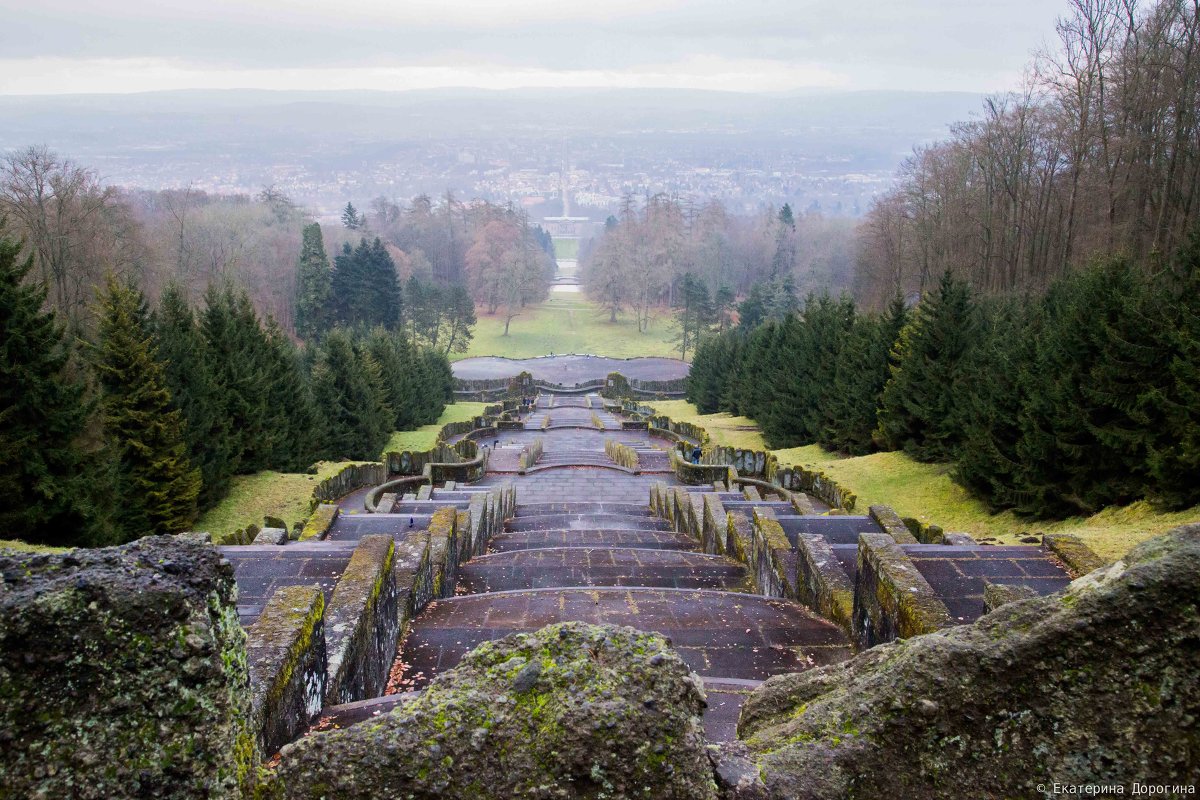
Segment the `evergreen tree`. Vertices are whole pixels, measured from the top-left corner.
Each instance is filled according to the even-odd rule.
[[[1145,469],[1151,428],[1138,419],[1138,398],[1168,370],[1161,354],[1150,345],[1153,330],[1136,310],[1144,290],[1127,259],[1113,259],[1054,283],[1045,299],[1045,322],[1036,341],[1019,424],[1022,434],[1016,450],[1020,464],[1018,483],[1022,490],[1018,511],[1039,516],[1057,516],[1093,513],[1106,505],[1127,502],[1142,496],[1148,488]]]
[[[389,330],[398,330],[401,324],[402,312],[402,301],[401,290],[394,261],[379,237],[376,237],[370,247],[368,281],[371,288],[369,310],[363,317],[363,322],[368,326],[380,325]]]
[[[94,366],[102,392],[101,406],[105,432],[116,466],[116,487],[124,539],[128,540],[149,534],[174,533],[188,529],[196,517],[201,477],[188,461],[182,413],[173,406],[162,363],[158,360],[144,296],[137,289],[110,279],[100,298],[100,319]]]
[[[91,413],[84,382],[76,377],[63,329],[51,313],[42,311],[46,297],[46,287],[25,281],[34,264],[30,257],[20,258],[21,244],[0,236],[0,497],[0,531],[5,536],[51,545],[99,545],[108,543],[108,533],[95,507],[88,504],[88,487],[97,476],[81,445]]]
[[[1019,489],[1017,483],[1020,464],[1017,448],[1021,435],[1018,419],[1025,402],[1027,381],[1038,379],[1028,368],[1040,327],[1039,310],[1024,300],[1010,299],[985,302],[979,308],[980,326],[979,343],[964,360],[964,381],[957,409],[964,435],[953,472],[954,479],[974,494],[984,499],[994,511],[1017,505]]]
[[[902,298],[896,296],[882,317],[858,316],[846,334],[846,341],[838,356],[834,379],[822,405],[827,411],[819,442],[828,449],[858,456],[872,452],[875,446],[873,434],[877,424],[877,413],[892,365],[891,356],[900,333],[907,321],[908,312]]]
[[[1169,309],[1166,320],[1150,327],[1159,339],[1158,345],[1166,356],[1167,367],[1161,387],[1148,387],[1139,401],[1139,409],[1152,420],[1159,420],[1155,438],[1148,446],[1147,470],[1154,483],[1152,494],[1171,508],[1184,508],[1200,503],[1200,400],[1200,229],[1196,229],[1162,276],[1164,287],[1158,312]]]
[[[941,278],[937,290],[921,301],[909,326],[902,331],[894,358],[896,362],[882,396],[877,436],[888,449],[902,449],[919,461],[951,461],[962,439],[956,408],[956,398],[962,378],[962,361],[976,339],[976,320],[969,286],[947,271]]]
[[[674,321],[676,332],[675,340],[679,345],[681,360],[686,360],[688,352],[694,349],[701,337],[708,331],[715,319],[715,312],[707,285],[690,273],[686,273],[682,276],[679,294],[679,302]]]
[[[332,280],[331,268],[324,246],[321,228],[317,222],[304,226],[301,253],[297,270],[297,290],[295,310],[295,326],[297,335],[306,340],[314,339],[328,327],[330,311]]]
[[[164,376],[172,397],[173,406],[181,412],[186,423],[184,430],[189,462],[200,470],[202,485],[198,499],[200,509],[210,508],[228,493],[233,472],[230,449],[230,431],[212,369],[211,356],[193,313],[177,286],[171,285],[165,291],[154,319],[157,350],[164,367]]]
[[[378,364],[356,353],[351,335],[343,329],[335,328],[324,339],[317,354],[312,373],[313,392],[317,405],[326,421],[326,456],[332,459],[371,460],[378,458],[391,432],[391,410],[386,406]]]
[[[310,382],[302,358],[289,338],[273,319],[268,319],[265,332],[264,371],[266,390],[266,403],[264,431],[270,446],[266,459],[268,467],[281,471],[302,471],[318,458],[322,448],[324,435],[323,422],[313,396]]]
[[[229,452],[230,468],[233,474],[243,474],[265,469],[270,461],[266,430],[267,402],[267,377],[265,367],[265,342],[257,318],[245,294],[226,284],[222,287],[211,286],[205,296],[206,306],[201,316],[201,327],[220,403],[220,412],[229,428]]]
[[[342,213],[341,218],[343,226],[350,230],[357,230],[361,228],[365,221],[364,217],[360,214],[350,201],[348,202]]]

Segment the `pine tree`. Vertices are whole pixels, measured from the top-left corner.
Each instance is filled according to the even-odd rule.
[[[94,350],[94,367],[102,392],[101,404],[105,433],[116,467],[116,487],[124,539],[128,540],[149,534],[166,534],[187,530],[195,519],[201,476],[188,462],[182,413],[173,406],[162,363],[158,360],[144,296],[136,288],[110,280],[100,298],[98,341]]]
[[[920,461],[952,461],[962,437],[956,410],[956,397],[962,377],[962,360],[976,340],[976,322],[970,288],[947,271],[942,277],[936,290],[921,301],[910,324],[901,333],[894,358],[896,362],[882,396],[876,437],[889,449],[901,449]]]
[[[324,437],[323,421],[315,403],[309,378],[302,358],[289,338],[273,319],[269,318],[265,329],[264,373],[267,396],[264,429],[270,450],[266,465],[275,470],[289,472],[302,471],[319,458]]]
[[[397,330],[401,327],[402,313],[402,301],[401,290],[394,261],[379,237],[376,237],[370,247],[367,275],[369,310],[361,319],[365,326],[371,327],[378,325],[388,330]]]
[[[47,289],[25,280],[34,265],[30,257],[20,258],[21,244],[0,236],[0,498],[0,531],[5,536],[51,545],[98,545],[108,543],[108,533],[95,507],[88,504],[88,485],[97,477],[82,444],[91,413],[84,382],[77,377],[63,330],[51,312],[43,312]]]
[[[185,435],[189,462],[200,470],[202,485],[198,499],[200,509],[211,508],[228,493],[233,472],[230,449],[230,429],[222,409],[222,403],[212,369],[212,359],[193,312],[186,302],[180,289],[173,285],[165,290],[154,320],[154,327],[157,351],[164,367],[164,376],[172,397],[173,406],[181,412],[185,421]]]
[[[297,289],[295,311],[295,326],[297,335],[306,340],[314,339],[327,328],[329,323],[332,280],[330,264],[325,251],[321,228],[317,222],[304,226],[302,248],[297,270]]]
[[[357,230],[362,227],[364,220],[350,201],[348,202],[342,213],[341,218],[343,226],[350,230]]]
[[[1136,311],[1143,288],[1127,259],[1111,259],[1053,284],[1045,299],[1045,323],[1036,341],[1026,399],[1019,420],[1023,433],[1016,449],[1020,465],[1018,480],[1023,493],[1017,510],[1039,516],[1090,514],[1109,504],[1129,502],[1147,491],[1146,463],[1151,427],[1138,418],[1138,398],[1168,370],[1161,354],[1152,346],[1153,324]]]

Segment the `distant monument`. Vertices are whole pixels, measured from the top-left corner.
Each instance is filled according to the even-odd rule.
[[[543,226],[553,237],[568,238],[583,238],[590,222],[590,217],[571,216],[569,191],[566,185],[566,176],[567,172],[565,162],[560,170],[560,194],[563,210],[561,216],[543,217]]]

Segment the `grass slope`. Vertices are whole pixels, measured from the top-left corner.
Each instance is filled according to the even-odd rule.
[[[647,332],[639,333],[631,314],[621,315],[617,323],[610,323],[608,313],[578,294],[552,293],[550,299],[544,303],[526,308],[511,323],[509,336],[503,336],[504,318],[502,314],[490,315],[480,312],[469,352],[453,355],[455,359],[479,356],[502,356],[510,358],[529,358],[556,353],[586,353],[621,358],[644,356],[678,357],[678,352],[672,344],[671,320],[668,312],[662,311],[653,319]]]
[[[317,483],[334,474],[344,466],[353,462],[320,462],[317,474],[282,473],[267,471],[233,477],[231,492],[216,506],[203,513],[193,526],[194,530],[210,532],[216,540],[252,524],[262,525],[264,516],[279,517],[291,526],[307,519],[312,492]]]
[[[66,552],[72,548],[58,547],[28,543],[20,540],[10,539],[0,539],[0,550],[6,549],[24,552],[53,553]]]
[[[218,538],[251,524],[261,524],[265,516],[279,517],[291,525],[307,519],[311,495],[315,485],[351,462],[322,462],[316,475],[266,471],[244,476],[235,476],[230,494],[216,506],[203,514],[193,528],[199,531],[208,531]],[[446,407],[438,422],[413,431],[394,433],[385,450],[426,450],[433,447],[439,430],[444,424],[468,419],[481,413],[485,403],[457,403]]]
[[[1112,507],[1090,517],[1079,517],[1058,521],[1028,520],[1009,512],[994,514],[980,501],[950,479],[948,464],[922,464],[897,451],[858,457],[842,457],[812,446],[773,451],[781,463],[818,467],[858,494],[861,509],[873,504],[890,504],[900,515],[943,526],[944,530],[966,532],[978,539],[993,537],[1003,543],[1015,543],[1023,536],[1033,533],[1070,533],[1080,536],[1102,557],[1115,561],[1138,543],[1184,523],[1200,521],[1200,506],[1168,514],[1143,501],[1122,507]],[[725,414],[702,415],[687,401],[654,402],[653,406],[661,413],[704,426],[717,444],[750,449],[766,449],[758,429],[746,430],[754,421]]]
[[[431,449],[436,442],[438,433],[444,425],[454,422],[465,421],[481,414],[484,408],[490,404],[479,402],[457,402],[446,407],[438,422],[410,431],[400,431],[394,432],[383,452],[422,451]]]

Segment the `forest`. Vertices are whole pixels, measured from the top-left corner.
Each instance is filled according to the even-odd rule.
[[[947,268],[982,292],[1043,291],[1059,277],[1108,254],[1122,252],[1147,269],[1158,269],[1187,238],[1200,207],[1200,14],[1194,1],[1074,0],[1056,27],[1056,39],[1034,59],[1019,90],[989,99],[976,119],[956,125],[948,139],[917,150],[902,164],[895,187],[875,204],[859,231],[854,293],[861,302],[881,310],[897,292],[909,297],[931,290]]]
[[[1077,0],[1058,26],[1059,48],[1038,55],[1022,92],[989,100],[980,120],[956,126],[949,140],[919,150],[903,165],[896,188],[878,202],[859,228],[854,294],[811,293],[801,304],[785,293],[758,290],[741,303],[735,328],[711,321],[697,328],[689,397],[704,412],[723,410],[756,418],[772,448],[818,443],[827,450],[858,455],[878,450],[902,450],[920,461],[952,464],[953,478],[993,508],[1046,519],[1087,513],[1145,498],[1175,510],[1200,503],[1200,230],[1199,41],[1196,4]]]

